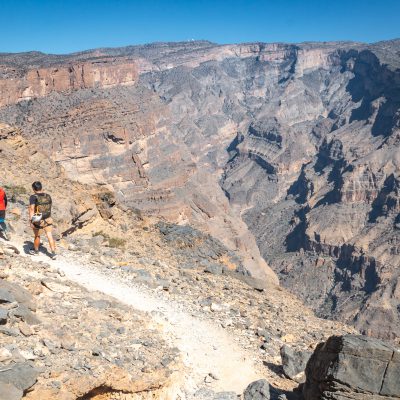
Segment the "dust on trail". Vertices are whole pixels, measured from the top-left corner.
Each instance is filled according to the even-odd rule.
[[[159,297],[153,292],[137,285],[124,283],[117,277],[111,277],[99,269],[85,264],[84,259],[75,260],[73,256],[67,258],[60,254],[56,260],[51,260],[46,256],[41,254],[34,257],[35,260],[44,262],[54,268],[64,272],[66,277],[92,291],[98,291],[110,296],[127,305],[139,311],[150,313],[151,318],[162,331],[164,338],[170,345],[179,349],[186,367],[183,373],[182,395],[186,398],[191,398],[197,389],[205,386],[204,379],[210,373],[215,376],[206,386],[215,391],[233,391],[240,395],[249,383],[262,377],[252,359],[253,355],[240,347],[233,336],[210,320],[204,320],[197,318],[186,311],[181,305]],[[17,247],[22,250],[20,243]]]

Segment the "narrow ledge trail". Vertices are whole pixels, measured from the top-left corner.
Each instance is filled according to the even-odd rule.
[[[234,337],[221,327],[214,324],[212,320],[203,320],[192,315],[183,309],[182,305],[157,296],[154,292],[138,285],[124,283],[117,277],[111,277],[96,267],[85,264],[83,256],[78,262],[73,256],[58,255],[56,260],[50,260],[44,253],[34,257],[35,261],[43,262],[53,268],[63,272],[66,278],[81,285],[90,291],[97,291],[112,297],[133,309],[148,313],[151,319],[161,331],[164,338],[171,347],[175,347],[179,349],[185,369],[182,373],[180,386],[175,393],[176,399],[195,399],[196,390],[207,387],[215,392],[231,391],[241,395],[249,383],[262,378],[262,374],[253,361],[254,355],[239,346]],[[22,244],[18,242],[17,247],[22,255],[25,255]],[[215,378],[206,384],[204,379],[211,374]]]

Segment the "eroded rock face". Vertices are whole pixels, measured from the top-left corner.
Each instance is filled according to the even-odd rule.
[[[143,81],[131,86],[108,87],[102,84],[96,89],[75,88],[67,93],[54,91],[48,96],[4,108],[4,116],[8,122],[22,126],[27,135],[39,142],[52,158],[64,168],[69,176],[85,183],[106,185],[116,192],[119,201],[148,214],[160,214],[175,222],[191,222],[220,239],[231,249],[244,255],[245,267],[256,275],[277,283],[277,278],[261,257],[254,238],[236,212],[230,209],[229,202],[219,185],[215,162],[208,156],[208,139],[198,136],[203,128],[192,124],[189,114],[200,100],[197,87],[192,87],[195,78],[190,76],[189,68],[201,68],[205,61],[215,62],[226,55],[234,56],[235,46],[224,48],[221,54],[218,47],[205,43],[190,58],[178,44],[173,54],[174,64],[160,64],[152,48],[133,49],[131,55],[140,65]],[[221,134],[226,147],[236,132],[235,123],[222,115],[211,122],[203,121],[213,131],[212,157],[227,158],[227,153],[222,149],[214,150],[219,144]],[[193,95],[197,103],[190,106],[191,99],[181,111],[182,104],[168,104],[167,93],[163,95],[157,91],[152,79],[162,77],[167,72],[162,90],[179,80],[183,90],[190,89],[189,97]],[[261,50],[257,46],[246,53],[243,47],[243,57],[252,57]],[[183,71],[183,78],[175,73],[175,67]],[[223,99],[217,96],[219,108],[223,103]],[[49,60],[53,67],[56,60]],[[147,56],[147,64],[142,62]],[[169,60],[167,53],[164,61]],[[214,106],[210,103],[208,110]],[[179,90],[178,85],[173,91]]]
[[[54,201],[53,212],[57,229],[57,239],[64,232],[70,233],[94,221],[100,215],[100,210],[106,206],[100,197],[104,190],[94,191],[71,180],[66,184],[64,171],[42,151],[35,145],[21,136],[21,131],[9,125],[0,122],[0,142],[1,150],[0,167],[5,172],[2,178],[2,185],[7,193],[10,201],[7,213],[15,216],[16,222],[14,226],[15,233],[20,234],[27,228],[27,209],[29,196],[32,190],[31,185],[33,181],[39,179],[43,182],[46,191],[50,192]],[[22,210],[12,205],[14,202],[24,206]],[[70,195],[65,195],[64,189],[68,191]],[[98,201],[93,200],[97,197]]]
[[[389,66],[380,63],[375,49],[340,51],[332,55],[330,67],[305,70],[301,75],[292,72],[290,80],[281,85],[273,85],[274,96],[245,131],[238,135],[231,148],[232,156],[225,171],[223,187],[229,194],[231,202],[241,208],[245,207],[244,219],[257,238],[261,253],[280,276],[281,282],[298,294],[323,316],[340,318],[356,325],[362,332],[384,338],[398,339],[399,321],[397,310],[400,300],[395,289],[398,284],[397,266],[399,262],[398,245],[400,238],[396,225],[399,213],[398,171],[399,167],[399,102],[398,93],[399,74]],[[394,54],[396,46],[389,53]]]
[[[400,398],[400,383],[399,379],[400,371],[400,350],[379,340],[358,336],[348,335],[339,337],[330,337],[326,343],[319,344],[306,367],[306,382],[303,389],[304,400],[321,399],[386,399]]]
[[[103,79],[90,86],[75,84],[60,92],[56,87],[28,101],[20,101],[20,94],[0,109],[0,119],[23,129],[24,136],[37,142],[66,172],[68,176],[89,184],[100,184],[115,192],[118,201],[146,213],[163,215],[173,222],[190,222],[221,240],[228,248],[243,255],[245,267],[257,276],[275,280],[259,253],[279,275],[282,283],[290,288],[323,316],[335,317],[354,324],[364,333],[397,340],[400,325],[398,279],[400,219],[399,198],[400,88],[398,40],[372,45],[341,43],[216,45],[206,42],[165,44],[101,50],[65,56],[31,54],[2,56],[2,75],[7,81],[12,67],[21,79],[33,71],[92,63],[96,57],[117,69],[126,62],[135,64],[138,76],[133,78],[134,85],[124,86],[124,68],[111,86]]]
[[[2,95],[0,102],[0,107],[32,99],[46,96],[53,92],[60,92],[87,88],[104,87],[109,87],[117,85],[130,85],[135,83],[138,75],[138,69],[135,62],[124,61],[120,60],[116,63],[106,59],[103,60],[99,59],[95,61],[79,63],[71,63],[52,67],[23,70],[16,70],[11,66],[3,66],[0,78],[0,91]]]

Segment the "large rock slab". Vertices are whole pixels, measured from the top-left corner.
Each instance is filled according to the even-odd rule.
[[[21,399],[23,395],[23,391],[15,387],[14,385],[7,383],[0,382],[0,400],[19,400]]]
[[[333,399],[337,400],[348,399],[362,399],[367,400],[400,398],[400,350],[392,345],[379,340],[362,336],[350,335],[334,336],[318,346],[307,364],[306,373],[306,380],[303,390],[304,400],[316,400]]]
[[[310,358],[312,354],[310,351],[302,350],[295,350],[289,346],[285,345],[281,347],[280,352],[282,360],[282,365],[284,373],[286,376],[295,381],[301,383],[305,381],[305,373],[304,373],[307,363]]]
[[[249,384],[244,393],[244,400],[277,400],[279,395],[276,389],[275,389],[269,384],[267,380],[261,379],[256,381]]]
[[[7,323],[8,315],[8,310],[4,309],[0,307],[0,325],[3,325]]]
[[[0,303],[11,303],[15,301],[15,300],[14,296],[10,293],[10,291],[2,287],[1,288],[2,284],[3,281],[0,281]]]
[[[24,288],[16,283],[7,281],[3,279],[0,279],[0,302],[5,302],[3,303],[16,301],[19,303],[24,305],[31,310],[34,311],[36,310],[36,306],[35,301],[32,295]]]
[[[0,383],[5,384],[9,384],[20,390],[24,391],[30,388],[36,383],[39,372],[36,368],[31,365],[27,363],[16,363],[16,364],[0,370]]]

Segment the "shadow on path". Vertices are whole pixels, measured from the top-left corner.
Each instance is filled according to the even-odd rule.
[[[23,245],[23,249],[24,253],[29,255],[30,250],[33,249],[33,243],[34,242],[26,240]],[[48,251],[47,247],[43,246],[42,242],[39,247],[39,253],[41,253],[49,257],[50,257],[51,253]]]

